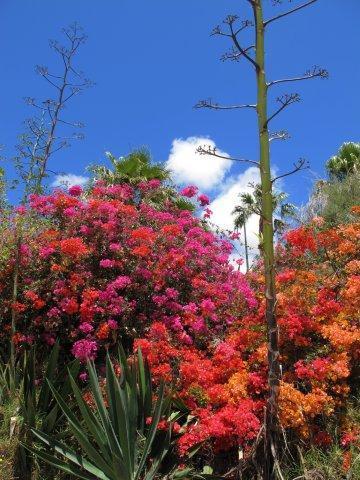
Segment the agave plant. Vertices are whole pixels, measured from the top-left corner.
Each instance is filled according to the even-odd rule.
[[[49,382],[56,388],[61,390],[64,397],[70,394],[71,388],[70,381],[67,375],[67,369],[75,378],[78,374],[81,367],[77,359],[68,365],[66,370],[58,371],[59,357],[59,352],[60,348],[57,342],[51,351],[46,364],[44,375],[45,380],[38,387],[36,379],[36,359],[35,350],[33,349],[25,353],[24,359],[23,376],[23,383],[21,391],[20,410],[24,423],[28,427],[34,427],[38,425],[41,430],[47,433],[52,432],[56,427],[62,415],[58,405],[50,389]]]
[[[171,446],[171,422],[177,417],[177,413],[170,414],[172,400],[170,396],[165,396],[163,383],[159,387],[154,401],[155,393],[152,386],[151,374],[139,350],[136,363],[129,368],[124,352],[120,352],[121,377],[116,376],[109,355],[106,361],[106,386],[104,392],[101,387],[94,364],[90,361],[87,366],[90,387],[94,403],[93,408],[87,404],[71,372],[69,374],[72,390],[78,409],[76,413],[68,405],[67,400],[49,381],[49,386],[61,410],[67,419],[68,425],[78,446],[74,449],[37,429],[32,429],[33,434],[45,448],[35,448],[29,445],[25,447],[43,461],[58,469],[84,480],[100,479],[105,480],[151,480],[156,476]],[[166,431],[158,431],[159,422],[164,417],[171,420]]]
[[[57,428],[62,420],[63,415],[59,407],[52,394],[48,381],[44,381],[39,385],[37,385],[36,376],[36,359],[35,348],[25,352],[21,369],[22,378],[20,390],[19,412],[19,416],[21,420],[20,437],[30,445],[33,440],[32,429],[37,427],[42,432],[48,434],[54,432]],[[47,361],[45,369],[45,378],[52,382],[59,390],[60,387],[64,397],[69,395],[71,389],[70,382],[65,371],[58,371],[59,355],[59,345],[57,342],[52,349]],[[31,478],[31,473],[33,466],[32,458],[21,444],[18,451],[18,464],[16,467],[19,471],[21,478]],[[80,368],[79,362],[76,360],[67,365],[69,370],[73,376],[77,376]]]
[[[13,369],[10,362],[6,363],[0,360],[0,405],[2,405],[9,401],[9,400],[13,395],[15,391],[19,388],[21,380],[21,376],[18,369]]]

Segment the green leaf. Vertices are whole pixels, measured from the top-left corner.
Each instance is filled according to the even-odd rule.
[[[131,449],[130,445],[136,441],[136,438],[129,438],[129,420],[128,411],[125,393],[120,387],[119,382],[116,376],[109,356],[107,356],[106,367],[107,390],[108,394],[109,408],[110,417],[117,435],[121,450],[123,463],[122,469],[125,470],[127,478],[132,478],[132,474],[134,466],[134,460],[131,455]]]
[[[110,462],[110,451],[107,447],[106,440],[106,436],[103,431],[100,423],[96,417],[88,406],[83,399],[82,394],[80,390],[76,384],[75,380],[70,376],[70,380],[72,385],[72,389],[75,396],[76,401],[82,415],[82,417],[90,433],[93,437],[97,443],[102,453],[107,461]]]
[[[213,474],[213,470],[211,466],[206,465],[206,466],[203,467],[202,474],[211,474],[209,475]]]
[[[46,463],[69,474],[73,475],[82,480],[94,480],[93,475],[89,475],[77,468],[70,464],[60,460],[56,457],[45,452],[31,447],[27,445],[24,445],[24,449],[25,448],[34,455],[39,458]],[[96,477],[102,480],[112,480],[111,478],[104,476],[100,477],[98,476]]]
[[[163,401],[164,397],[164,385],[165,384],[161,383],[158,394],[158,398],[156,404],[155,409],[150,427],[142,454],[136,474],[134,480],[138,479],[143,469],[151,448],[153,442],[156,434],[158,425],[161,417]]]
[[[185,469],[177,470],[170,476],[175,479],[191,478],[192,475],[190,474],[193,472],[193,468],[183,468]]]
[[[161,446],[160,447],[160,451],[156,458],[154,458],[150,468],[145,477],[145,480],[152,480],[155,476],[163,461],[166,456],[167,455],[171,445],[171,425],[170,425],[166,436]]]
[[[47,366],[45,373],[45,378],[49,380],[54,384],[56,370],[58,362],[59,352],[60,347],[57,341],[51,351],[48,361]],[[50,390],[47,382],[45,380],[42,384],[37,404],[38,411],[43,412],[47,410],[50,400],[51,391]]]
[[[88,362],[87,366],[89,374],[89,378],[92,391],[98,412],[105,432],[106,432],[107,438],[110,448],[113,453],[119,457],[122,455],[121,448],[110,421],[109,417],[103,398],[100,388],[94,364],[90,362]]]
[[[98,463],[97,460],[92,457],[93,464],[82,456],[76,453],[65,445],[60,442],[36,429],[31,429],[32,433],[42,442],[49,447],[53,449],[58,453],[65,457],[71,462],[91,473],[104,480],[110,479],[111,480],[117,480],[112,474],[112,472],[106,464],[105,466],[105,472],[102,464],[98,466],[102,469],[101,470],[94,465],[93,463]]]
[[[61,396],[54,388],[49,381],[49,384],[53,394],[61,409],[64,413],[69,423],[70,428],[79,443],[84,450],[92,461],[101,467],[107,474],[112,473],[109,469],[107,463],[101,456],[96,449],[92,446],[84,432],[83,427],[80,422],[75,416],[67,405],[65,400]]]

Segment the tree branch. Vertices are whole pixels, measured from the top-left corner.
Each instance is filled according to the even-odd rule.
[[[284,174],[278,176],[271,180],[272,184],[273,183],[282,178],[289,176],[298,172],[309,168],[309,164],[307,160],[303,158],[300,158],[298,162],[294,163],[294,169]]]
[[[309,1],[292,9],[288,11],[278,15],[264,22],[264,25],[265,27],[272,22],[282,18],[296,12],[316,2],[318,0],[309,0]]]
[[[243,55],[243,54],[233,47],[231,50],[223,54],[220,58],[220,60],[224,62],[228,60],[234,61],[238,61]],[[244,49],[244,52],[247,52],[255,48],[255,45],[252,45]]]
[[[289,133],[285,130],[280,130],[282,131],[272,132],[269,135],[269,141],[280,140],[285,141],[283,140],[288,140],[290,137]]]
[[[217,153],[217,151],[216,147],[211,147],[210,145],[206,145],[204,146],[199,146],[196,151],[198,154],[203,155],[210,155],[218,158],[225,159],[231,161],[250,163],[260,167],[260,163],[257,161],[241,158],[236,158],[223,155]]]
[[[305,72],[304,75],[297,77],[281,79],[272,81],[267,84],[268,87],[278,84],[306,80],[316,78],[322,78],[324,79],[329,77],[329,74],[327,70],[322,68],[318,66],[314,66],[312,69]]]
[[[277,100],[281,105],[279,109],[267,119],[266,123],[266,127],[269,123],[269,122],[288,106],[292,104],[300,101],[300,97],[299,94],[295,93],[293,94],[286,94],[282,96],[277,98]]]
[[[250,26],[254,26],[254,22],[250,20],[245,20],[241,22],[241,28],[240,26],[234,34],[236,36],[243,30],[249,27]]]
[[[193,107],[196,108],[206,108],[216,110],[227,110],[236,109],[249,108],[256,109],[256,105],[252,104],[232,105],[227,106],[221,105],[217,103],[213,103],[211,99],[207,99],[209,100],[201,100]]]
[[[246,50],[242,48],[234,31],[233,27],[233,23],[229,23],[229,25],[231,33],[231,37],[236,47],[243,56],[257,69],[259,68],[258,64],[257,63],[253,58],[249,56]]]
[[[252,21],[250,20],[242,20],[241,25],[235,33],[235,35],[237,35],[243,30],[250,26],[254,25]],[[230,26],[235,23],[238,19],[239,17],[236,15],[228,15],[223,22],[225,24]],[[211,35],[218,35],[222,36],[231,37],[231,34],[225,33],[221,30],[220,25],[218,25],[212,30]]]

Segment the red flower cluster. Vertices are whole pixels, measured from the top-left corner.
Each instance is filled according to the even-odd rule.
[[[125,344],[144,334],[151,324],[159,321],[168,328],[176,342],[184,345],[201,344],[224,334],[226,328],[245,312],[256,305],[255,296],[251,291],[244,276],[229,265],[228,259],[232,246],[203,227],[202,221],[189,211],[179,209],[170,199],[161,211],[146,200],[162,184],[151,182],[148,189],[145,181],[137,190],[127,184],[107,186],[99,182],[83,198],[81,188],[71,187],[68,194],[59,190],[50,195],[32,196],[28,213],[37,221],[37,228],[24,231],[20,262],[19,292],[15,304],[12,300],[11,278],[16,256],[15,244],[7,267],[0,270],[0,281],[4,286],[0,302],[1,322],[6,326],[10,324],[13,310],[17,314],[17,330],[47,344],[57,337],[77,356],[83,358],[88,350],[92,356],[115,343],[120,334]],[[4,328],[1,334],[3,340],[9,330]],[[10,231],[5,234],[16,235]]]
[[[136,190],[127,184],[108,186],[98,182],[83,199],[80,189],[72,189],[69,194],[59,191],[51,195],[32,197],[30,212],[38,227],[24,232],[20,260],[18,297],[14,303],[11,281],[16,260],[15,229],[5,232],[6,240],[13,235],[15,242],[0,272],[0,319],[2,325],[0,340],[9,339],[11,319],[15,312],[17,334],[13,339],[18,348],[27,343],[51,346],[57,337],[65,349],[84,362],[89,358],[101,361],[103,353],[121,340],[127,350],[140,348],[150,364],[156,381],[162,378],[172,383],[192,414],[177,427],[179,453],[184,454],[199,442],[215,451],[241,447],[246,451],[258,434],[267,395],[267,339],[265,322],[264,279],[261,264],[245,277],[228,262],[233,245],[213,234],[191,211],[179,209],[170,199],[159,209],[146,199],[162,186],[157,182],[143,182]],[[330,444],[326,423],[337,411],[345,406],[351,389],[356,387],[356,370],[360,357],[360,223],[354,223],[329,229],[317,218],[313,224],[288,232],[284,242],[279,246],[277,312],[280,329],[281,364],[283,373],[280,391],[280,415],[283,426],[323,446]],[[191,185],[182,194],[192,199],[199,191]],[[340,432],[355,431],[346,427],[346,415],[341,415]],[[200,195],[196,199],[205,207],[209,200]],[[344,434],[343,443],[347,446],[354,438]],[[14,213],[26,222],[27,212]]]

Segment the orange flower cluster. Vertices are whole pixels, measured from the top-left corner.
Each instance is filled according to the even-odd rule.
[[[315,439],[318,425],[322,421],[326,426],[326,419],[332,416],[335,420],[337,411],[345,408],[350,391],[355,392],[357,371],[360,354],[360,221],[326,230],[323,222],[316,220],[313,224],[287,235],[280,260],[281,270],[278,274],[278,307],[282,358],[284,374],[280,392],[281,416],[284,427],[296,429],[300,435],[308,436],[313,433]],[[352,213],[360,215],[360,207],[353,207]],[[347,421],[345,416],[341,414],[342,422]]]
[[[283,374],[280,391],[280,417],[283,427],[291,430],[303,438],[326,447],[333,441],[326,429],[328,425],[337,421],[347,422],[345,411],[350,392],[355,392],[357,369],[360,357],[360,231],[359,224],[343,225],[333,229],[326,229],[320,218],[314,224],[288,234],[286,242],[278,248],[282,252],[279,257],[277,307],[280,330],[281,361]],[[180,442],[180,450],[184,452],[198,441],[208,440],[207,447],[212,444],[215,449],[226,449],[239,444],[244,448],[251,437],[251,429],[240,438],[232,423],[233,409],[241,404],[243,417],[255,414],[261,424],[267,392],[267,347],[264,320],[263,274],[260,267],[248,275],[253,288],[258,294],[259,305],[256,310],[236,320],[217,344],[204,344],[203,348],[177,346],[165,328],[154,324],[147,338],[135,342],[135,348],[141,347],[156,375],[174,379],[180,395],[197,419],[196,426],[187,426]],[[254,403],[246,405],[246,415],[244,401],[250,400]],[[198,286],[198,280],[194,277],[193,286]],[[189,319],[194,315],[189,311]]]

